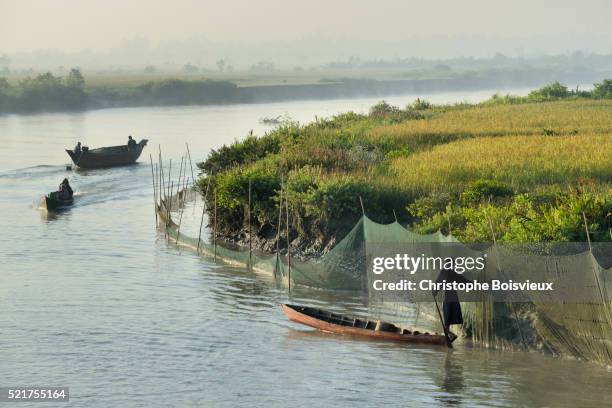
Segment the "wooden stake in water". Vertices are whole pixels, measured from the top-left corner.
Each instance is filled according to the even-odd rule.
[[[198,242],[197,251],[199,254],[199,250],[201,242],[202,227],[203,225],[204,217],[207,206],[207,197],[212,177],[212,173],[209,177],[206,190],[205,192],[202,212],[200,226],[199,231]]]
[[[192,177],[192,184],[196,185],[195,184],[195,179],[194,174],[192,161],[190,153],[190,150],[187,142],[186,144],[185,142],[186,146],[187,152],[190,164],[191,171]]]
[[[361,196],[359,196],[360,203],[362,211],[363,216],[365,216],[365,211],[363,201]]]
[[[159,165],[158,172],[159,184],[158,189],[159,187],[158,193],[160,204],[163,199],[163,187],[162,187],[164,182],[163,171],[163,165],[162,163],[161,152],[158,156],[158,161]]]
[[[172,205],[172,197],[170,187],[171,183],[171,179],[172,159],[169,160],[168,180],[167,185],[168,189],[167,198],[167,204],[170,208]]]
[[[395,221],[396,222],[398,222],[398,220],[395,209],[393,209],[393,213]]]
[[[163,168],[163,163],[161,150],[161,146],[159,144],[159,161],[160,183],[159,187],[160,191],[159,190],[160,211],[162,211],[162,203],[167,206],[167,200],[168,199],[164,200],[165,190],[166,192],[165,185],[165,174]],[[167,236],[167,228],[164,228],[164,234],[166,238]]]
[[[150,154],[151,169],[152,175],[153,196],[154,200],[154,208],[156,224],[158,223],[156,206],[157,206],[156,192],[155,177],[155,173],[153,164],[152,155]]]
[[[180,191],[180,186],[182,185],[181,181],[182,173],[183,175],[183,170],[184,156],[181,156],[181,161],[179,169],[178,179],[177,186],[177,192]]]
[[[171,205],[172,199],[172,194],[174,182],[173,179],[170,184],[170,190],[169,194],[170,200],[170,204],[167,208],[167,216],[166,229],[167,231],[169,224],[170,226],[171,218],[171,209],[172,203]],[[169,234],[168,233],[168,238],[170,238]]]

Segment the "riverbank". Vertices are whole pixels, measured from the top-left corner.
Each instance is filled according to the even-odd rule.
[[[55,112],[120,107],[243,104],[306,100],[322,100],[367,97],[383,97],[406,94],[426,94],[455,91],[534,87],[556,80],[572,84],[590,83],[599,80],[609,73],[602,71],[567,71],[556,68],[502,68],[476,71],[462,70],[434,70],[409,73],[395,71],[362,71],[355,72],[336,71],[313,73],[256,75],[252,74],[218,75],[172,75],[142,74],[107,76],[85,76],[76,68],[65,74],[46,73],[32,76],[14,75],[4,78],[0,77],[0,113],[32,113],[46,111]]]

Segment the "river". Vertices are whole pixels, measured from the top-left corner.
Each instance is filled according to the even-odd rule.
[[[59,406],[212,406],[244,407],[325,406],[392,406],[601,407],[604,400],[612,401],[611,372],[596,365],[546,356],[538,353],[488,351],[460,345],[453,350],[357,340],[320,333],[289,323],[276,305],[289,297],[273,280],[238,267],[228,267],[167,243],[155,227],[149,158],[161,144],[165,157],[178,164],[188,142],[194,161],[201,161],[209,151],[253,131],[259,135],[268,128],[257,121],[262,117],[286,114],[302,122],[348,110],[364,111],[378,100],[365,99],[220,106],[107,109],[90,112],[0,116],[0,208],[2,231],[0,238],[0,386],[70,386],[70,402]],[[67,171],[68,157],[62,149],[72,147],[78,139],[92,147],[124,143],[128,134],[150,140],[138,165],[107,170]],[[364,313],[368,310],[362,299],[348,294],[300,289],[292,293],[290,300]],[[40,196],[56,187],[67,176],[77,193],[74,208],[52,217],[37,209]],[[492,92],[426,94],[431,102],[479,101],[489,96]],[[388,102],[402,106],[414,99],[414,95],[386,98]]]

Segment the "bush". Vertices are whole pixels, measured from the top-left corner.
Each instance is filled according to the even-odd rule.
[[[533,91],[528,94],[528,98],[534,100],[546,100],[566,98],[572,96],[572,92],[568,90],[567,86],[563,85],[557,81],[553,83],[545,86],[537,90]]]
[[[218,172],[231,168],[233,166],[240,166],[251,163],[264,157],[269,154],[279,153],[280,145],[280,141],[278,133],[271,133],[259,138],[251,134],[241,141],[236,141],[229,146],[224,145],[218,149],[212,149],[205,161],[197,164],[198,167],[209,175]]]
[[[472,204],[479,203],[485,200],[492,198],[504,197],[511,196],[513,193],[512,189],[500,182],[492,180],[484,180],[482,179],[472,182],[470,186],[463,191],[460,198],[462,203],[467,205]]]
[[[426,110],[432,108],[432,104],[429,102],[423,99],[417,98],[414,102],[407,107],[407,110],[413,110],[417,111]]]
[[[379,119],[384,118],[395,115],[399,115],[402,112],[400,108],[389,104],[383,100],[370,108],[369,112],[369,116],[375,118]]]

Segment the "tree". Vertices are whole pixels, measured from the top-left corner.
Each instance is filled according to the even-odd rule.
[[[75,68],[71,69],[71,70],[66,78],[66,85],[71,88],[82,90],[84,89],[85,84],[85,80],[81,73],[79,69]]]
[[[592,95],[596,98],[612,98],[612,79],[604,79],[602,83],[596,83],[594,84],[594,88],[592,92]]]

